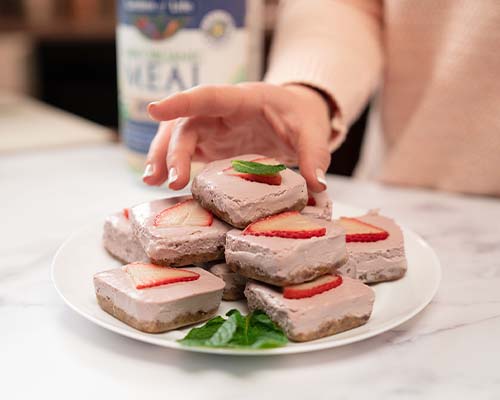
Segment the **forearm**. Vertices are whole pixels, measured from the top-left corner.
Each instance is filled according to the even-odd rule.
[[[353,122],[379,84],[381,74],[383,54],[381,39],[381,0],[352,0],[348,1],[336,0],[290,0],[283,3],[275,35],[269,69],[265,81],[278,84],[300,83],[315,87],[329,95],[332,100],[335,123],[340,134],[331,143],[332,149],[338,146],[342,140],[345,128]]]

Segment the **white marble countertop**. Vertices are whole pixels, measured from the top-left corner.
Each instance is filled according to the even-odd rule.
[[[49,266],[56,249],[70,233],[88,221],[103,217],[111,210],[158,195],[160,190],[144,188],[127,169],[122,151],[116,144],[68,149],[48,150],[0,157],[1,216],[0,243],[0,343],[1,397],[6,399],[23,398],[112,398],[135,399],[161,396],[167,399],[264,399],[274,397],[309,399],[356,399],[366,395],[371,399],[499,399],[500,393],[500,200],[486,198],[457,196],[418,190],[390,188],[338,177],[329,177],[329,191],[334,200],[366,208],[382,206],[384,211],[423,236],[436,250],[443,266],[443,281],[435,300],[417,317],[396,329],[364,342],[322,352],[275,357],[228,357],[198,354],[160,348],[125,338],[92,324],[69,309],[58,296],[50,280]]]
[[[112,130],[70,113],[54,107],[35,99],[0,91],[0,155],[29,149],[34,150],[52,148],[104,143],[112,141],[115,137]],[[43,132],[39,131],[41,127]]]

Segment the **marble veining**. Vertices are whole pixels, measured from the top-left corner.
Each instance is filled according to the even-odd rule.
[[[500,199],[438,193],[424,190],[390,187],[338,177],[328,177],[330,196],[336,201],[366,208],[380,207],[383,212],[420,234],[435,248],[443,266],[442,284],[435,299],[425,311],[396,329],[366,341],[327,351],[273,358],[223,357],[186,353],[156,347],[118,336],[86,321],[63,304],[52,286],[49,273],[51,259],[56,249],[69,234],[91,220],[102,218],[113,210],[158,197],[165,189],[145,188],[127,168],[121,148],[116,145],[100,145],[8,155],[0,157],[0,208],[2,216],[0,235],[0,352],[7,376],[2,385],[2,394],[15,393],[18,398],[67,398],[68,393],[79,398],[139,398],[163,394],[169,398],[196,399],[256,399],[275,398],[277,387],[282,396],[291,398],[344,399],[367,397],[375,399],[500,399],[500,375],[498,371],[500,346]]]

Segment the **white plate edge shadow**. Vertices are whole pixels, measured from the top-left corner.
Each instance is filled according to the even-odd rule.
[[[163,347],[192,352],[222,355],[257,356],[295,354],[323,350],[347,345],[368,339],[390,330],[410,320],[422,311],[433,299],[439,288],[442,277],[442,271],[439,259],[435,251],[422,237],[400,223],[406,241],[410,238],[428,251],[432,259],[436,276],[432,282],[434,285],[413,309],[411,312],[391,322],[386,323],[377,329],[361,334],[343,339],[338,339],[334,341],[329,341],[325,338],[314,341],[299,343],[295,343],[291,346],[287,346],[271,349],[252,350],[220,348],[209,348],[184,346],[173,340],[166,340],[156,335],[133,330],[124,324],[124,327],[112,325],[86,312],[73,303],[65,296],[56,276],[56,262],[59,255],[70,242],[82,232],[96,224],[96,220],[73,232],[59,247],[53,257],[50,270],[51,278],[57,293],[68,306],[79,315],[101,327],[113,332],[132,339]],[[339,207],[354,210],[351,212],[359,215],[367,211],[344,203],[335,203]]]

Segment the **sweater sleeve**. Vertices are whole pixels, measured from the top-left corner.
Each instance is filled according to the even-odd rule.
[[[333,129],[329,150],[334,151],[342,143],[348,126],[354,122],[379,84],[383,62],[382,35],[382,0],[284,0],[281,6],[271,52],[269,68],[265,78],[267,82],[276,84],[299,83],[315,87],[329,95],[336,107],[332,124]]]

